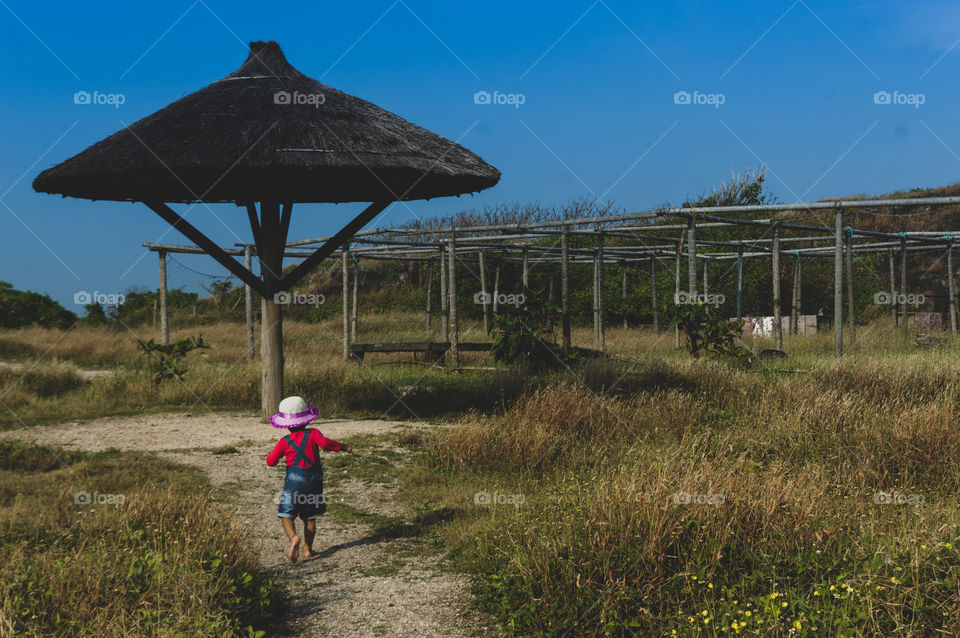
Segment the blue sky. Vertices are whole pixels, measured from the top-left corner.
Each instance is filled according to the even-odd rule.
[[[327,84],[366,99],[468,147],[503,172],[501,183],[477,196],[391,206],[374,224],[380,227],[505,200],[561,203],[577,195],[610,199],[630,210],[643,210],[703,192],[741,167],[767,165],[771,191],[783,202],[960,182],[960,136],[955,105],[960,103],[960,6],[951,3],[874,1],[660,2],[595,1],[458,3],[393,0],[352,3],[189,0],[158,3],[79,3],[0,0],[0,122],[0,278],[20,288],[45,292],[77,312],[72,298],[77,291],[121,292],[132,286],[157,287],[156,262],[140,245],[143,241],[187,242],[142,205],[66,199],[34,193],[30,184],[37,173],[129,124],[231,72],[244,61],[249,40],[277,39],[293,66]],[[242,209],[223,205],[191,211],[190,219],[222,245],[250,235]],[[329,234],[358,206],[300,206],[294,210],[290,239]],[[74,104],[77,91],[123,95],[121,106]],[[180,262],[201,272],[224,273],[211,258],[187,257]],[[196,277],[174,268],[170,285],[196,290]],[[481,91],[496,93],[522,105],[474,103]],[[887,92],[892,103],[876,103],[876,92]]]

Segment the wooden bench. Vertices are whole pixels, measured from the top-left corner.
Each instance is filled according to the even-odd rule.
[[[360,343],[350,344],[349,349],[350,356],[362,362],[367,353],[423,353],[425,361],[431,361],[443,360],[446,353],[450,348],[450,342],[381,342],[377,343]],[[463,342],[458,344],[458,350],[462,352],[488,352],[493,344],[478,342]]]

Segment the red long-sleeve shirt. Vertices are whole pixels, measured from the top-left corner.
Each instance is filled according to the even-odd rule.
[[[296,445],[300,446],[305,432],[309,432],[311,437],[305,455],[315,463],[319,460],[317,457],[316,446],[328,451],[340,451],[342,443],[323,436],[319,430],[310,429],[299,431],[291,432],[290,435]],[[296,457],[295,449],[288,445],[285,437],[279,440],[272,451],[268,454],[266,461],[269,466],[275,466],[284,454],[286,457],[286,465],[292,465]],[[300,467],[306,467],[301,463]]]

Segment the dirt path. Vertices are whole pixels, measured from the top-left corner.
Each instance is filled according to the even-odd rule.
[[[223,413],[195,415],[169,414],[99,419],[82,423],[69,423],[3,432],[0,437],[20,437],[92,452],[111,448],[153,451],[171,460],[200,467],[207,473],[219,499],[247,529],[264,565],[284,581],[292,595],[293,636],[308,637],[388,636],[421,638],[484,635],[481,622],[467,610],[469,588],[465,578],[438,570],[435,558],[425,558],[416,551],[416,539],[377,538],[367,524],[337,521],[328,515],[319,521],[315,545],[318,557],[291,566],[283,553],[288,545],[277,518],[275,499],[282,485],[282,469],[267,467],[263,459],[284,430],[275,430],[249,415]],[[326,474],[329,482],[336,484],[324,490],[329,503],[342,503],[362,511],[387,516],[404,516],[401,506],[393,499],[393,479],[381,482],[338,476],[329,459]],[[340,439],[366,434],[380,435],[428,425],[371,420],[327,420],[313,423],[328,437]],[[403,450],[389,443],[356,447],[360,457],[389,449],[394,456]]]

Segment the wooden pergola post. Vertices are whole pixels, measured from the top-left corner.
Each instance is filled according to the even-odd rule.
[[[169,319],[168,314],[167,289],[166,250],[158,250],[160,290],[159,288],[160,305],[161,344],[169,344]]]
[[[455,237],[452,233],[448,241],[448,254],[449,262],[448,266],[449,274],[449,285],[448,287],[449,295],[450,339],[450,356],[447,361],[448,367],[459,368],[459,333],[457,311],[457,278]]]
[[[429,332],[432,327],[432,277],[433,265],[432,260],[428,261],[427,274],[426,305],[425,327]]]
[[[571,328],[569,310],[569,225],[563,225],[561,232],[561,299],[562,321],[562,346],[565,351],[571,347]]]
[[[906,238],[901,236],[901,275],[900,294],[905,297],[907,289],[907,263]],[[906,339],[908,336],[908,328],[907,307],[907,303],[900,303],[900,314],[902,335]]]
[[[843,301],[842,297],[843,287],[843,212],[838,209],[835,214],[834,278],[834,351],[836,359],[842,357],[843,351]]]
[[[674,305],[678,300],[680,289],[681,263],[684,234],[682,231],[677,245],[677,249],[675,255],[675,288]],[[681,346],[681,339],[679,326],[675,326],[675,348],[679,349]]]
[[[951,333],[956,334],[958,329],[957,318],[956,290],[955,285],[955,277],[953,265],[952,248],[953,240],[952,237],[948,240],[947,247],[948,292],[949,296],[949,308],[951,327]]]
[[[354,255],[353,272],[352,301],[351,324],[351,341],[356,343],[358,330],[358,294],[359,278],[360,274],[358,261]]]
[[[709,290],[708,281],[708,265],[709,259],[705,258],[703,262],[703,294],[707,295]]]
[[[846,269],[847,289],[848,311],[848,319],[850,338],[850,347],[855,346],[856,340],[856,327],[854,303],[853,274],[853,245],[852,236],[847,235],[846,244]]]
[[[896,284],[895,263],[894,253],[892,249],[888,250],[889,272],[889,288],[891,296],[890,304],[891,306],[891,317],[893,325],[897,325]]]
[[[598,239],[597,260],[598,265],[597,272],[597,301],[598,333],[598,343],[600,351],[605,351],[605,311],[604,288],[604,275],[603,271],[604,265],[604,239],[601,231]]]
[[[800,287],[801,265],[799,253],[795,256],[792,293],[791,308],[791,320],[790,333],[794,335],[800,334],[798,325],[800,313]]]
[[[484,334],[489,334],[490,330],[490,317],[489,313],[490,305],[490,300],[487,288],[485,254],[484,250],[478,251],[478,266],[480,273],[481,296],[483,323]]]
[[[781,302],[780,259],[780,239],[779,226],[774,226],[772,234],[772,271],[773,317],[773,326],[775,343],[775,347],[778,351],[783,349],[783,336],[782,325]]]
[[[449,301],[448,288],[447,261],[443,245],[441,242],[439,255],[440,269],[440,286],[441,308],[441,338],[444,343],[449,342],[449,330],[450,326],[449,315]]]
[[[350,355],[349,304],[349,243],[345,243],[342,248],[341,259],[342,281],[342,286],[343,342],[343,356],[345,360],[349,360]]]
[[[247,346],[247,355],[252,361],[255,357],[254,311],[253,308],[252,290],[249,284],[244,283],[245,305],[246,338]],[[250,245],[244,246],[244,259],[245,267],[252,272],[252,251]]]
[[[659,335],[659,323],[658,304],[657,283],[656,258],[654,255],[651,259],[651,297],[653,313],[653,328],[655,337]]]
[[[737,261],[736,269],[737,273],[736,288],[736,317],[738,322],[742,320],[743,275],[743,246],[742,241],[738,242]]]
[[[493,314],[496,314],[498,310],[499,286],[500,280],[500,266],[499,262],[495,268],[494,281],[494,289],[492,301],[492,310]]]
[[[697,255],[696,236],[696,230],[694,222],[691,220],[688,229],[688,280],[689,292],[692,297],[696,297],[697,293],[697,272],[696,259]]]
[[[525,293],[527,288],[529,287],[529,265],[528,246],[524,245],[522,249],[522,285]]]
[[[627,272],[626,261],[621,261],[621,299],[623,303],[623,328],[628,329],[628,322],[626,309],[627,307]]]

